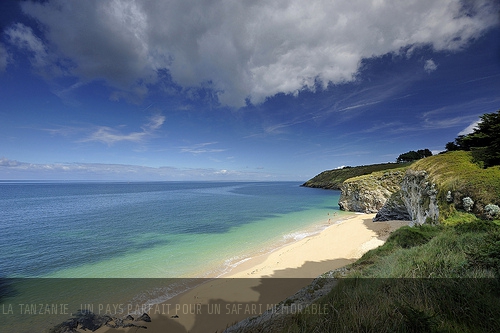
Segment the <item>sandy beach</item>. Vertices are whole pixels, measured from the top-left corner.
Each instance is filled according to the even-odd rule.
[[[309,284],[312,280],[323,273],[346,265],[361,257],[365,252],[382,244],[391,232],[408,223],[400,221],[372,222],[374,214],[357,214],[350,218],[333,224],[318,234],[290,243],[272,252],[245,261],[223,276],[203,283],[171,299],[166,303],[157,305],[149,310],[151,322],[134,322],[134,324],[147,326],[147,332],[221,332],[228,326],[245,318],[258,315]],[[137,328],[117,329],[102,329],[98,332],[136,332]]]

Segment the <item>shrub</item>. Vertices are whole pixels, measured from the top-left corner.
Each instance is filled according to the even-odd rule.
[[[392,243],[403,248],[409,248],[427,243],[431,239],[441,230],[436,227],[424,224],[424,225],[413,227],[405,226],[400,228],[392,233],[387,241],[390,245]]]

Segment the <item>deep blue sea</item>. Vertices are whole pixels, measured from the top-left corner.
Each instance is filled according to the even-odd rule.
[[[42,316],[25,312],[20,304],[41,305],[67,304],[71,313],[86,306],[81,303],[106,304],[138,302],[144,304],[164,302],[187,286],[191,278],[210,278],[219,276],[252,257],[321,231],[328,226],[329,219],[341,219],[350,214],[338,210],[339,192],[301,187],[299,182],[55,182],[15,182],[3,181],[0,185],[0,332],[37,332],[42,327],[50,327],[67,319],[69,314],[46,315]]]

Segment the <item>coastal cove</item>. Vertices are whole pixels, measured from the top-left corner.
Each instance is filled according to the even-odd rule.
[[[294,182],[260,183],[191,183],[29,183],[3,182],[0,203],[6,217],[2,222],[3,235],[1,269],[8,286],[12,278],[21,280],[11,284],[15,292],[1,298],[2,304],[13,305],[14,312],[5,318],[24,321],[24,330],[49,324],[54,325],[69,317],[64,312],[50,320],[43,316],[28,316],[18,311],[19,304],[66,304],[73,304],[68,308],[71,315],[88,304],[130,304],[131,300],[147,303],[161,303],[201,282],[200,278],[211,278],[223,276],[262,261],[267,254],[310,239],[336,223],[355,215],[337,210],[339,192],[305,188]],[[42,278],[44,285],[42,292],[22,282]],[[77,283],[78,287],[68,286],[67,290],[76,289],[76,293],[61,291],[61,281]],[[313,277],[310,273],[302,277]]]
[[[247,257],[282,245],[291,240],[299,239],[318,232],[327,226],[329,219],[350,215],[337,209],[339,192],[303,188],[294,182],[245,183],[241,182],[167,182],[133,183],[23,183],[5,182],[0,185],[0,208],[4,215],[0,225],[5,241],[1,245],[2,256],[0,266],[4,277],[87,278],[169,278],[217,276]]]
[[[330,225],[319,233],[295,241],[251,259],[243,263],[217,279],[210,279],[176,296],[164,303],[150,308],[151,322],[146,323],[149,332],[159,333],[167,330],[171,332],[221,332],[230,324],[259,315],[266,311],[278,316],[284,310],[277,305],[303,288],[307,287],[315,278],[324,273],[342,267],[355,261],[368,251],[384,243],[391,232],[409,223],[401,221],[372,222],[374,214],[353,214],[346,219]],[[296,307],[285,311],[316,311],[319,315],[330,309],[305,310],[306,305]],[[118,333],[123,329],[110,329],[104,327],[97,332]]]

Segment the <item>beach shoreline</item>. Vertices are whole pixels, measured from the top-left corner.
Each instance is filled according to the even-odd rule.
[[[267,253],[252,257],[240,263],[217,278],[209,279],[161,304],[162,311],[153,311],[159,309],[158,304],[149,314],[152,320],[147,323],[137,322],[146,326],[148,332],[221,332],[228,326],[249,317],[259,315],[273,305],[282,301],[310,283],[321,274],[347,265],[358,259],[366,252],[383,244],[391,232],[409,222],[402,221],[372,222],[374,214],[353,214],[353,216],[333,223],[318,233],[288,243]],[[116,329],[103,327],[96,332],[105,333],[132,332],[134,328]]]

